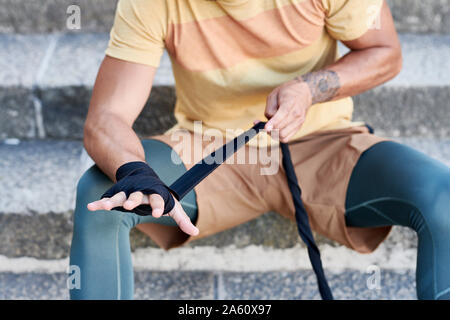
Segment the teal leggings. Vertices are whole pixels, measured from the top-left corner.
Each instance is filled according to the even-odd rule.
[[[418,233],[418,252],[416,282],[418,299],[450,299],[450,168],[411,148],[395,142],[388,141],[377,144],[362,154],[351,176],[346,201],[346,225],[357,227],[367,227],[393,225],[409,226]],[[174,221],[166,217],[156,219],[118,211],[111,212],[105,211],[89,212],[86,208],[87,203],[97,200],[113,183],[94,165],[83,176],[78,183],[73,236],[70,255],[70,265],[75,265],[79,267],[81,278],[80,287],[69,290],[71,299],[133,299],[134,283],[129,238],[129,231],[139,223],[155,222],[174,226]],[[176,156],[167,145],[155,140],[146,140],[142,143],[147,154],[146,159],[165,183],[170,184],[185,171],[183,164],[176,165],[173,161],[168,160],[172,156]],[[197,215],[195,193],[192,192],[182,200],[182,206],[194,222]]]
[[[416,273],[416,283],[417,295],[419,299],[450,299],[450,168],[418,151],[404,145],[390,141],[386,141],[375,145],[362,154],[352,174],[347,192],[346,203],[346,224],[355,227],[368,227],[398,225],[412,228],[418,234],[418,247]]]

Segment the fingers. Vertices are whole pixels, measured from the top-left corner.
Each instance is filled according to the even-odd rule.
[[[87,205],[88,210],[93,211],[102,210],[104,207],[104,205],[103,205],[107,198],[106,198],[92,202]]]
[[[265,124],[265,130],[270,133],[273,130],[278,129],[283,139],[289,138],[294,133],[297,131],[296,127],[300,128],[304,121],[304,117],[306,112],[311,105],[311,96],[308,85],[300,84],[296,81],[290,81],[282,85],[271,92],[267,98],[267,103],[265,113],[266,117],[270,120]],[[291,124],[296,123],[296,126]]]
[[[268,119],[272,118],[274,116],[278,109],[278,90],[276,89],[270,93],[267,98],[266,105],[265,113],[265,117]]]
[[[133,192],[127,199],[125,192],[120,192],[110,198],[104,198],[100,200],[89,203],[87,206],[90,211],[105,210],[111,210],[112,208],[121,206],[128,210],[131,210],[142,204],[149,204],[152,208],[152,216],[158,218],[162,216],[164,211],[164,199],[158,194],[152,194],[148,196],[144,196],[142,192]],[[182,231],[192,236],[198,235],[199,231],[198,228],[193,225],[190,219],[183,209],[179,202],[175,198],[175,206],[169,214],[175,221]]]
[[[105,210],[110,210],[115,207],[120,206],[124,205],[122,204],[127,200],[125,192],[120,192],[118,193],[109,199],[108,198],[105,202]]]
[[[142,202],[144,197],[143,193],[138,191],[138,192],[131,193],[127,200],[123,203],[123,208],[128,209],[126,210],[131,210],[143,203]]]
[[[165,205],[162,197],[158,194],[152,194],[148,196],[144,196],[142,192],[138,191],[138,192],[131,193],[127,200],[125,192],[121,192],[117,194],[110,198],[104,198],[100,200],[92,202],[87,205],[88,210],[92,211],[103,210],[110,210],[115,207],[122,207],[127,210],[132,210],[138,206],[142,204],[149,204],[152,208],[152,215],[158,219],[163,214]]]
[[[150,205],[152,208],[152,216],[156,218],[160,218],[164,211],[165,205],[163,198],[158,194],[152,194],[150,195],[149,196],[149,201]]]
[[[138,206],[138,205],[147,203],[144,198],[142,192],[135,192],[131,194],[127,200],[125,192],[120,192],[110,198],[105,198],[92,202],[87,205],[88,210],[92,211],[103,210],[110,210],[115,207],[119,206],[123,206],[126,210],[131,210]]]
[[[171,216],[175,221],[182,231],[186,233],[187,234],[194,236],[198,235],[199,231],[198,228],[193,225],[190,219],[183,209],[179,202],[175,199],[175,207],[169,212],[169,216]]]
[[[302,123],[303,122],[298,121],[298,119],[296,119],[293,121],[284,128],[279,132],[279,140],[284,143],[287,143],[292,136],[299,130]]]
[[[122,206],[126,199],[126,195],[125,192],[120,192],[110,198],[104,198],[100,200],[89,203],[87,206],[90,211],[105,210],[110,210],[115,207],[118,206]]]
[[[292,101],[290,101],[285,103],[281,103],[279,107],[277,112],[275,114],[267,123],[265,129],[270,132],[271,131],[275,129],[281,130],[289,124],[292,120],[292,119],[289,115],[293,106],[292,105]]]
[[[289,98],[285,95],[282,87],[279,87],[270,94],[267,99],[267,104],[265,112],[265,116],[269,119],[265,126],[265,130],[270,133],[273,129],[278,129],[280,130],[286,126],[290,121],[288,116],[293,106],[294,100]]]

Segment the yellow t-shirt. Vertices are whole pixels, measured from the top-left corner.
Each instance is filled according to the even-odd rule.
[[[338,59],[337,40],[353,40],[363,35],[373,23],[382,5],[383,0],[158,0],[119,0],[115,20],[106,54],[112,57],[137,63],[158,67],[165,48],[171,59],[176,86],[175,116],[178,123],[176,127],[194,131],[194,121],[202,121],[203,130],[213,128],[228,134],[250,128],[255,119],[265,120],[264,113],[267,96],[274,88],[300,75],[323,68]],[[353,103],[351,97],[335,101],[317,104],[309,109],[304,123],[293,139],[306,135],[314,131],[343,128],[363,124],[359,122],[352,122]]]

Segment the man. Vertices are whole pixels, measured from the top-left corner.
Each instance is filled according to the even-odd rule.
[[[267,137],[266,146],[276,145],[276,134],[281,142],[289,142],[296,173],[302,190],[302,196],[313,230],[361,253],[372,252],[387,236],[393,225],[409,226],[418,232],[417,294],[422,299],[450,299],[450,253],[447,249],[450,244],[450,168],[408,147],[371,134],[364,123],[351,121],[353,106],[351,97],[384,83],[399,73],[402,62],[400,46],[390,11],[384,0],[184,0],[120,0],[106,55],[98,74],[85,127],[85,148],[98,166],[90,169],[79,182],[70,262],[81,267],[81,289],[73,289],[70,296],[75,299],[133,298],[133,277],[128,232],[135,226],[150,236],[163,248],[169,249],[243,223],[271,210],[294,220],[294,209],[283,169],[267,176],[261,173],[262,164],[224,164],[197,186],[190,200],[181,204],[173,197],[164,181],[172,181],[194,162],[185,154],[201,132],[195,132],[195,121],[201,121],[202,128],[224,133],[230,130],[248,129],[256,121],[268,120],[264,130],[274,138]],[[141,142],[131,128],[149,96],[154,75],[165,47],[170,55],[176,83],[177,102],[174,109],[178,125],[166,134]],[[181,148],[170,136],[182,129],[187,129]],[[340,59],[337,52],[338,39],[351,50]],[[171,146],[184,164],[180,167],[174,164]],[[262,146],[249,145],[244,149],[250,154]]]

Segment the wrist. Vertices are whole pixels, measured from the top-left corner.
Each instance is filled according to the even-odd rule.
[[[156,173],[154,171],[146,162],[142,161],[131,161],[133,162],[128,162],[124,164],[118,168],[115,175],[116,179],[117,182],[127,176],[134,175],[141,172],[144,172],[153,176],[158,177]]]
[[[321,70],[320,71],[312,72],[295,78],[300,83],[306,84],[309,90],[311,101],[311,105],[312,105],[333,100],[338,94],[341,87],[340,80],[338,75],[335,71],[331,70]]]
[[[303,81],[298,81],[297,83],[298,91],[308,110],[313,104],[314,98],[311,90],[307,83]]]
[[[145,195],[159,194],[164,202],[164,208],[163,215],[169,212],[174,208],[175,202],[174,197],[171,195],[170,190],[147,163],[143,161],[132,161],[124,164],[117,169],[116,174],[117,182],[102,195],[101,198],[110,198],[119,193],[124,192],[127,199],[132,194],[136,192],[140,192]],[[152,206],[138,206],[131,210],[127,210],[119,205],[116,210],[128,212],[134,212],[139,215],[151,215],[152,211]]]

